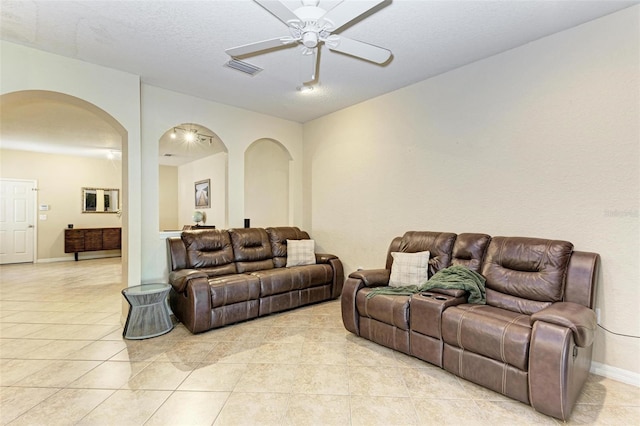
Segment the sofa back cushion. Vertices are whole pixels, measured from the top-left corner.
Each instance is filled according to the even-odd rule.
[[[274,269],[274,264],[272,258],[272,252],[268,234],[264,228],[242,228],[240,229],[233,229],[229,230],[233,247],[234,258],[238,273],[251,272],[261,270]]]
[[[487,304],[526,314],[532,314],[548,306],[552,303],[563,300],[566,272],[573,248],[572,244],[565,241],[517,237],[495,237],[490,241],[481,274],[486,278],[486,286]]]
[[[272,253],[274,266],[277,268],[286,266],[287,261],[287,240],[311,239],[308,233],[299,229],[298,227],[270,227],[265,229],[269,237]]]
[[[429,270],[429,278],[440,270],[450,266],[451,264],[453,246],[457,235],[452,233],[417,231],[408,231],[403,236],[401,240],[397,251],[410,253],[430,251]],[[391,270],[391,264],[389,261],[386,268]]]
[[[234,255],[229,233],[225,230],[208,229],[204,230],[193,230],[183,231],[181,235],[182,240],[186,249],[186,263],[188,268],[194,268],[199,269],[206,273],[211,277],[236,273],[237,271],[234,262]]]
[[[451,264],[463,266],[469,269],[479,273],[482,265],[483,260],[491,238],[489,235],[477,233],[462,233],[457,236],[453,249]]]

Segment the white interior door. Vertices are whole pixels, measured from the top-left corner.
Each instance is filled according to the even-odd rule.
[[[36,200],[35,181],[7,179],[0,179],[0,264],[34,262],[34,244],[35,204]]]

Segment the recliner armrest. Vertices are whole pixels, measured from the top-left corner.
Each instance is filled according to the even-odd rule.
[[[203,278],[208,279],[208,275],[201,271],[194,269],[183,269],[179,270],[173,271],[169,274],[169,282],[173,287],[175,291],[179,293],[183,291],[186,287],[189,281],[199,278]]]
[[[442,294],[450,296],[456,298],[461,297],[466,295],[468,298],[468,292],[462,289],[447,289],[437,288],[433,288],[428,290],[430,292]]]
[[[372,270],[362,270],[356,271],[350,274],[348,278],[360,279],[366,287],[373,287],[388,286],[390,277],[390,270],[386,269],[374,269]]]
[[[596,319],[596,315],[594,311],[582,305],[571,302],[557,302],[546,308],[531,315],[531,326],[537,321],[542,321],[571,329],[576,345],[580,347],[587,347],[591,345],[595,337],[596,328],[597,324]]]

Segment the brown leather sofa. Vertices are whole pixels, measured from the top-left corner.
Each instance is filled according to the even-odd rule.
[[[596,316],[593,309],[599,254],[575,251],[570,242],[533,238],[511,237],[491,237],[487,234],[423,232],[408,232],[403,236],[394,238],[389,247],[385,269],[355,271],[345,281],[342,297],[342,314],[345,327],[354,334],[436,365],[458,376],[530,405],[539,412],[564,420],[568,418],[590,370],[593,343],[596,327]],[[409,296],[380,294],[367,298],[373,287],[388,285],[393,260],[391,252],[415,252],[430,251],[429,276],[442,269],[454,265],[463,265],[486,277],[486,305],[467,303],[467,295],[463,290],[435,289]]]
[[[223,230],[214,229],[182,231],[181,237],[168,238],[169,263],[170,267],[169,281],[172,286],[169,301],[174,314],[193,334],[207,330],[312,303],[333,299],[340,296],[344,280],[343,264],[336,256],[327,254],[315,254],[315,264],[287,267],[287,240],[297,240],[310,239],[309,234],[296,227],[277,227],[273,228],[250,228]]]

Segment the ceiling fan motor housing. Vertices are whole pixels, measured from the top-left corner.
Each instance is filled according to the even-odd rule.
[[[319,22],[319,21],[326,13],[326,11],[318,7],[317,8],[318,1],[303,1],[304,6],[299,8],[294,11],[295,15],[302,21],[302,26],[299,37],[303,45],[308,48],[315,48],[320,40],[319,36],[321,32],[328,33],[326,26],[331,26],[331,22],[322,22],[323,28]],[[293,22],[292,26],[297,26]]]

